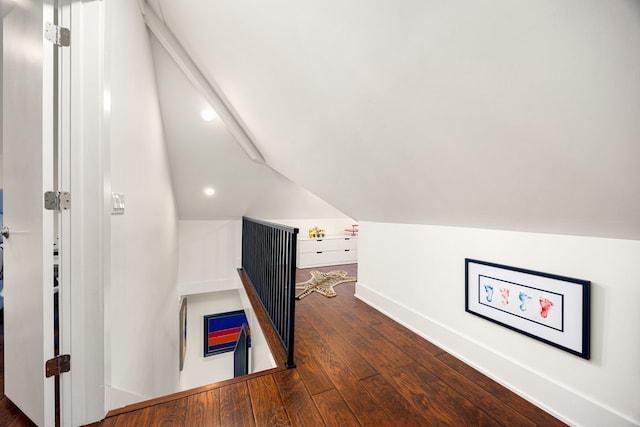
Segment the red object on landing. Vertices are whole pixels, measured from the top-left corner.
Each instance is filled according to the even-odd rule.
[[[353,235],[354,235],[359,232],[358,228],[358,224],[353,224],[351,229],[344,229],[344,231],[349,232]]]

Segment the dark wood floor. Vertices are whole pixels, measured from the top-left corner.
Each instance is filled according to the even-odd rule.
[[[96,426],[288,426],[425,426],[436,425],[459,426],[560,426],[564,424],[452,356],[354,298],[354,282],[336,285],[337,298],[325,298],[315,292],[296,303],[296,369],[278,369],[212,385],[137,405],[114,413]],[[11,415],[2,399],[0,425],[30,425],[5,423],[5,413]],[[350,265],[317,270],[342,269],[355,276],[357,265]],[[305,281],[310,277],[309,270],[299,270],[298,281]]]

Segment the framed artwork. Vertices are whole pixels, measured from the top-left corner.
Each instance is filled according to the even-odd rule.
[[[187,298],[183,296],[181,303],[179,314],[180,328],[179,326],[180,334],[180,339],[179,366],[179,370],[182,371],[184,367],[187,345]]]
[[[586,359],[590,359],[590,282],[588,281],[465,258],[465,311],[556,347]]]
[[[221,353],[233,351],[240,335],[243,323],[248,325],[248,320],[243,309],[234,311],[216,314],[204,315],[204,357],[206,357]],[[250,334],[250,329],[248,329],[249,336],[248,343],[248,347],[251,347]]]

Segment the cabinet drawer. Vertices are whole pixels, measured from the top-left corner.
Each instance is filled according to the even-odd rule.
[[[339,240],[338,242],[336,239],[319,239],[315,240],[302,240],[298,241],[299,251],[301,253],[318,252],[322,252],[337,249]]]
[[[353,263],[357,262],[357,250],[353,250],[347,249],[348,250],[336,251],[337,259],[338,262],[343,264],[348,263]]]
[[[298,251],[301,253],[313,252],[314,251],[316,242],[313,240],[300,240],[297,242],[298,246]]]
[[[344,250],[350,249],[348,250],[353,250],[357,249],[357,239],[351,238],[345,238],[341,240],[340,241],[339,249]]]
[[[297,258],[296,267],[303,268],[353,263],[357,262],[357,237],[346,236],[344,237],[332,236],[332,237],[313,239],[299,239],[297,243]]]
[[[298,257],[297,263],[299,268],[310,267],[324,265],[331,265],[337,262],[338,252],[334,251],[327,251],[323,252],[318,252],[300,253]]]

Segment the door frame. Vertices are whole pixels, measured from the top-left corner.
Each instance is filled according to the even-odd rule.
[[[58,24],[71,29],[71,46],[58,50],[61,58],[58,69],[62,83],[58,104],[61,120],[58,130],[58,154],[62,163],[59,178],[59,191],[71,191],[72,208],[60,216],[58,225],[63,229],[60,243],[60,303],[62,307],[60,321],[60,354],[71,354],[71,372],[61,375],[61,425],[66,426],[83,425],[103,419],[106,413],[105,396],[105,364],[104,285],[109,279],[110,239],[110,221],[108,181],[110,150],[108,141],[109,107],[105,72],[107,59],[105,13],[105,1],[56,0],[59,11]]]
[[[106,416],[105,395],[106,374],[109,368],[105,364],[105,323],[104,319],[105,287],[110,275],[110,199],[108,175],[110,154],[109,139],[109,127],[110,107],[106,72],[108,57],[105,9],[105,1],[89,1],[58,0],[67,10],[66,15],[71,22],[70,71],[73,81],[70,93],[70,119],[68,133],[68,158],[70,176],[62,178],[69,184],[72,202],[66,241],[60,243],[69,247],[66,280],[70,281],[72,292],[69,298],[71,322],[69,332],[73,374],[63,384],[63,398],[74,404],[63,417],[63,425],[83,425],[101,420]]]

